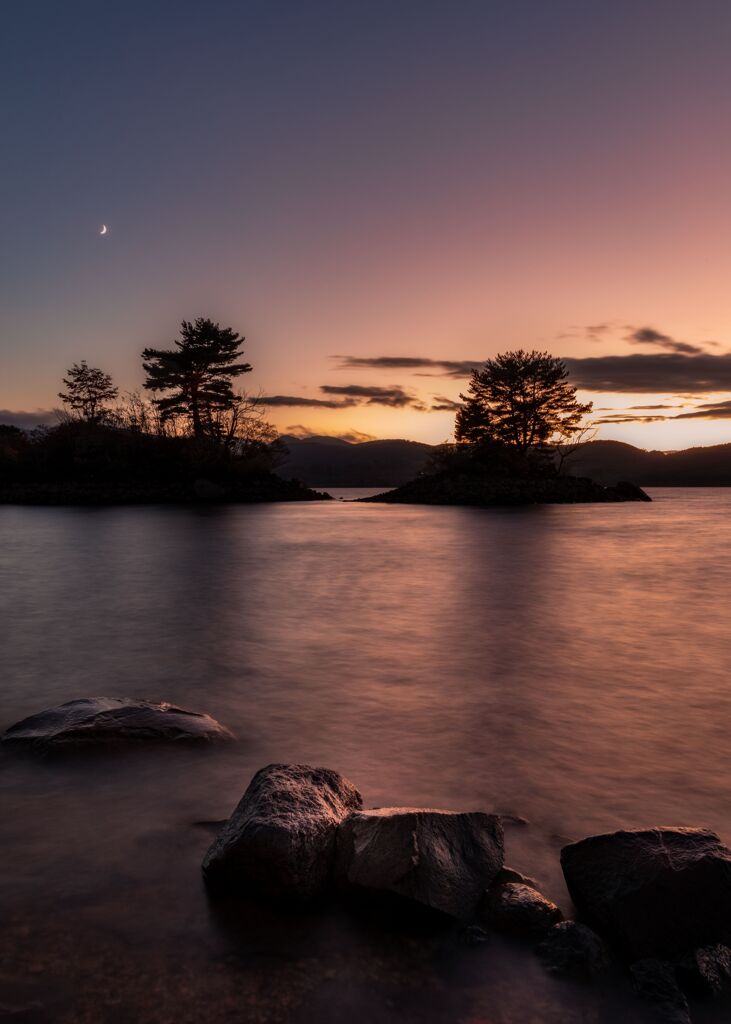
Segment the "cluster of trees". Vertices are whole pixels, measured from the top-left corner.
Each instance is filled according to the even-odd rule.
[[[82,360],[67,370],[59,396],[63,405],[57,425],[26,432],[15,427],[0,425],[0,485],[57,489],[62,493],[75,493],[74,488],[91,487],[114,496],[121,490],[131,501],[136,495],[159,494],[185,498],[196,481],[204,480],[235,493],[255,490],[267,478],[284,451],[276,431],[265,417],[263,404],[245,392],[234,390],[235,380],[252,369],[242,356],[243,338],[231,329],[204,318],[182,323],[180,335],[169,349],[145,349],[142,355],[146,376],[143,390],[122,395],[109,373]]]
[[[162,463],[172,467],[183,456],[218,465],[258,461],[260,467],[270,472],[282,451],[275,429],[266,419],[260,402],[243,392],[234,391],[234,382],[253,368],[243,358],[243,336],[208,319],[182,322],[179,338],[167,349],[147,348],[142,353],[145,393],[135,392],[122,396],[110,375],[84,361],[72,364],[63,380],[64,390],[58,393],[65,409],[58,429],[40,434],[48,461],[68,465],[79,461],[78,437],[83,436],[81,462],[93,452],[97,469],[105,460],[130,467],[145,463],[154,470]],[[579,402],[564,362],[545,352],[516,350],[496,356],[474,371],[455,420],[455,444],[443,446],[429,471],[467,468],[504,475],[560,472],[565,461],[592,430],[585,419],[593,406]],[[0,429],[0,453],[18,460],[28,447],[40,439],[7,427]],[[69,447],[69,436],[73,442],[73,454],[62,455]]]
[[[253,368],[241,358],[244,338],[230,328],[223,327],[209,319],[199,318],[195,322],[183,321],[179,337],[170,349],[145,348],[142,356],[146,379],[143,388],[155,397],[147,398],[138,392],[128,393],[121,399],[111,376],[98,367],[89,366],[85,360],[72,365],[63,381],[65,389],[59,393],[67,420],[78,421],[91,425],[121,428],[159,436],[174,437],[186,436],[235,449],[240,455],[251,449],[261,450],[273,444],[277,437],[274,427],[266,421],[263,409],[256,399],[244,392],[234,392],[233,381]]]
[[[568,380],[568,371],[563,361],[546,352],[517,350],[500,354],[473,371],[466,395],[461,393],[462,406],[457,410],[455,426],[455,445],[442,450],[436,469],[445,468],[445,463],[462,467],[471,464],[479,469],[508,474],[540,474],[560,472],[571,455],[594,434],[594,427],[585,419],[592,409],[592,404],[578,401],[576,389]]]

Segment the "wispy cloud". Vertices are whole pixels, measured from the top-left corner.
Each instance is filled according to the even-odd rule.
[[[299,439],[303,440],[314,437],[331,437],[335,439],[346,441],[350,443],[362,443],[378,439],[374,435],[356,430],[351,430],[340,432],[330,432],[324,433],[320,431],[316,431],[303,425],[291,425],[286,428],[286,434]]]
[[[303,396],[289,396],[283,395],[267,396],[265,395],[258,399],[258,403],[271,407],[313,407],[333,409],[346,408],[359,404],[356,400],[352,400],[344,399],[339,401],[305,397]]]
[[[687,355],[697,355],[705,352],[704,348],[696,344],[680,341],[649,326],[630,328],[630,332],[625,338],[633,344],[645,346],[655,346],[666,351]]]
[[[339,361],[336,369],[401,369],[415,371],[430,371],[429,375],[445,376],[458,378],[469,377],[473,369],[483,366],[484,361],[466,360],[440,360],[423,357],[382,356],[377,357],[335,356],[331,357]]]
[[[396,408],[412,407],[423,410],[425,407],[423,402],[410,392],[398,385],[393,385],[389,387],[352,385],[341,386],[331,385],[322,385],[319,390],[324,394],[342,396],[347,399],[352,399],[367,405],[378,405]]]
[[[430,405],[430,411],[447,411],[456,412],[461,406],[460,402],[438,395],[433,397],[432,405]]]
[[[679,414],[673,418],[680,419],[720,419],[731,418],[731,400],[725,400],[720,402],[703,404],[697,407],[693,411]]]

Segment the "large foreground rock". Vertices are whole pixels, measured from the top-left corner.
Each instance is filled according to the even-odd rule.
[[[304,902],[323,895],[332,879],[337,826],[350,812],[363,806],[360,793],[348,780],[330,769],[296,764],[274,764],[257,771],[240,802],[205,856],[202,869],[207,882],[218,887],[244,888],[270,900]]]
[[[565,847],[561,852],[561,863],[570,894],[581,915],[601,933],[611,939],[630,960],[673,957],[699,947],[720,943],[728,944],[731,939],[731,853],[714,833],[702,829],[656,828],[647,830],[624,831],[591,837]]]
[[[469,919],[474,913],[485,889],[492,884],[503,864],[503,832],[499,816],[480,812],[462,813],[431,809],[383,808],[351,814],[338,829],[336,875],[340,885],[361,891],[396,895],[462,920]]]
[[[101,746],[124,742],[154,741],[207,743],[233,739],[232,734],[210,716],[177,707],[167,703],[155,703],[139,700],[99,697],[74,700],[31,716],[10,727],[2,737],[3,743],[45,748],[84,746],[94,744]]]

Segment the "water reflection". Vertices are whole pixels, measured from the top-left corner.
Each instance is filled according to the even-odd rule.
[[[509,830],[510,857],[565,903],[556,852],[565,838],[623,824],[708,824],[731,840],[731,791],[725,740],[731,717],[728,632],[730,497],[723,491],[663,492],[654,504],[494,511],[343,504],[219,509],[0,509],[3,726],[44,706],[89,693],[165,698],[208,710],[238,732],[240,744],[210,757],[196,752],[141,753],[82,764],[0,758],[1,833],[6,862],[0,890],[7,929],[2,949],[20,974],[58,986],[57,1019],[75,1020],[79,996],[64,990],[63,977],[81,977],[93,961],[101,979],[88,1000],[114,989],[119,1020],[200,1019],[202,999],[212,1021],[248,999],[262,1020],[385,1020],[596,1021],[640,1012],[548,980],[525,954],[498,946],[466,953],[453,939],[379,935],[372,925],[336,914],[294,924],[251,908],[225,923],[207,904],[197,869],[210,836],[193,822],[225,817],[257,767],[274,760],[301,760],[333,766],[356,780],[369,804],[403,803],[497,809],[528,817],[530,825]],[[182,986],[191,990],[190,1012],[173,995]],[[128,985],[113,982],[111,963]]]

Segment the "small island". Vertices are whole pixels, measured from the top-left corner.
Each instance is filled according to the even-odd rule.
[[[365,502],[481,506],[500,506],[638,501],[651,502],[651,498],[637,485],[623,480],[610,487],[566,472],[571,459],[593,429],[585,420],[593,405],[580,403],[563,361],[545,352],[519,350],[500,354],[473,371],[468,389],[456,414],[455,443],[441,446],[417,478],[393,490],[361,499]]]
[[[230,503],[329,500],[331,496],[309,489],[296,480],[285,480],[273,472],[284,450],[275,428],[265,419],[261,404],[245,392],[234,392],[233,381],[253,368],[241,359],[243,336],[204,317],[193,322],[183,321],[179,336],[170,349],[145,349],[141,355],[146,376],[144,387],[153,397],[134,392],[121,396],[110,375],[83,360],[66,371],[57,425],[28,431],[0,423],[0,504],[87,505]]]

